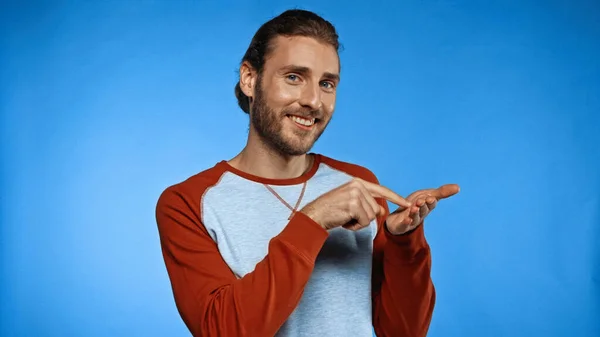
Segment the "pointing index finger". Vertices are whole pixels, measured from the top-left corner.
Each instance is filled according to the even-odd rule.
[[[399,206],[404,207],[411,207],[412,204],[402,197],[391,190],[383,186],[375,184],[362,180],[361,181],[370,193],[375,197],[381,197],[386,199]]]

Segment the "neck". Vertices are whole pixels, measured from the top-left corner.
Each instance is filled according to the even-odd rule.
[[[249,134],[248,142],[242,151],[235,157],[230,160],[229,164],[242,171],[261,177],[271,179],[290,179],[298,177],[310,169],[313,159],[311,155],[307,154],[296,156],[286,156],[272,149],[261,140]]]

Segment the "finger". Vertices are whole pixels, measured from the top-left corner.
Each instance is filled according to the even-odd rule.
[[[411,216],[412,222],[409,224],[412,226],[416,226],[421,223],[421,218],[419,214],[420,213],[416,213]]]
[[[379,212],[379,206],[375,200],[368,194],[362,196],[361,201],[363,209],[364,210],[366,215],[366,219],[364,224],[365,226],[369,225],[371,221],[375,220]]]
[[[408,209],[400,213],[400,214],[404,215],[404,218],[402,222],[404,224],[409,225],[412,223],[413,219],[412,219],[414,214],[418,212],[418,210],[413,212],[412,209],[408,210]]]
[[[364,184],[357,184],[363,195],[363,197],[365,201],[375,213],[378,217],[385,214],[385,209],[383,209],[375,199],[369,192]]]
[[[426,205],[427,207],[429,212],[430,212],[435,208],[437,204],[437,200],[435,197],[429,196],[428,196],[426,200]]]
[[[426,204],[422,206],[421,205],[419,212],[420,219],[421,218],[425,218],[425,217],[429,212],[430,211],[429,208],[427,204]]]
[[[351,231],[355,231],[359,229],[364,228],[355,220],[353,220],[342,226],[344,228]]]
[[[426,204],[426,199],[422,198],[419,198],[414,201],[413,206],[410,213],[418,213],[422,207]]]
[[[405,212],[401,212],[403,213],[393,213],[387,218],[386,222],[389,224],[393,224],[393,228],[394,226],[396,231],[405,232],[402,228],[410,226],[412,222],[413,221],[411,216],[407,213]]]
[[[432,191],[431,195],[437,198],[438,200],[450,197],[458,193],[460,189],[458,185],[456,184],[446,184]]]
[[[368,182],[361,179],[357,178],[358,181],[364,185],[369,192],[373,197],[381,197],[399,206],[404,207],[410,207],[412,204],[402,197],[386,187]]]
[[[357,220],[358,224],[362,226],[368,225],[371,221],[363,204],[361,196],[360,195],[350,200],[350,213],[353,219]]]
[[[433,189],[426,189],[428,190],[423,190],[414,192],[406,198],[409,202],[413,202],[413,205],[417,200],[421,199],[425,199],[425,200],[429,197],[433,197],[431,193],[435,190]]]
[[[356,231],[365,227],[367,226],[362,225],[359,220],[354,219],[349,222],[341,226],[347,230]]]
[[[402,197],[388,188],[383,186],[371,183],[363,180],[361,182],[365,187],[370,194],[374,197],[379,197],[384,198],[389,201],[399,206],[404,207],[410,207],[412,204]]]

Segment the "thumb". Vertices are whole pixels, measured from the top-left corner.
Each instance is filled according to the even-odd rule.
[[[441,186],[434,191],[433,196],[437,198],[438,200],[441,199],[447,198],[456,194],[460,191],[460,187],[456,184],[446,184]]]
[[[379,210],[377,215],[379,216],[383,216],[387,215],[387,212],[385,208],[380,205],[379,206]]]

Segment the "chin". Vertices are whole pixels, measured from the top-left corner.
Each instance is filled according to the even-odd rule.
[[[299,146],[296,144],[295,146],[291,145],[286,147],[282,149],[287,155],[294,156],[298,156],[303,155],[307,153],[312,149],[312,145],[310,146]]]
[[[287,141],[282,142],[279,146],[279,151],[284,154],[291,156],[298,156],[303,155],[309,152],[312,148],[315,142],[314,140],[310,141],[302,140],[304,141],[299,141],[296,139],[292,140],[288,139]]]

